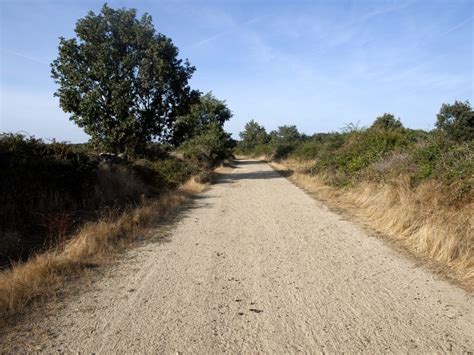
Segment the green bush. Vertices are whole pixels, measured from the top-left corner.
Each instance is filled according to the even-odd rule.
[[[336,133],[318,133],[301,142],[296,148],[294,152],[292,153],[292,157],[301,159],[310,160],[317,159],[322,157],[333,152],[341,147],[344,143],[344,135],[340,133],[334,132]]]
[[[252,155],[260,155],[263,147],[267,148],[267,144],[269,141],[269,137],[264,127],[259,124],[253,120],[250,120],[245,126],[243,131],[239,133],[240,139],[236,147],[237,154]],[[258,149],[261,152],[257,152]]]
[[[412,183],[417,184],[426,179],[433,179],[441,182],[450,201],[444,202],[451,203],[465,202],[473,198],[472,193],[474,190],[474,141],[466,142],[460,144],[445,140],[442,136],[436,135],[424,144],[419,146],[413,150],[410,161],[411,165],[417,167],[411,177]]]
[[[232,156],[232,150],[235,145],[229,134],[224,131],[223,128],[218,125],[211,125],[208,130],[198,135],[183,143],[180,148],[186,158],[196,161],[200,165],[206,167],[211,167],[217,165],[219,162]]]
[[[193,174],[198,173],[198,169],[183,161],[175,158],[168,158],[166,159],[152,162],[151,165],[152,170],[157,174],[158,174],[157,178],[168,188],[175,188],[187,181]]]
[[[166,159],[169,155],[169,151],[170,152],[172,148],[170,145],[156,142],[150,142],[139,152],[138,156],[141,158],[146,159],[151,161],[156,160]]]
[[[474,111],[469,101],[461,102],[456,100],[454,104],[443,104],[437,117],[436,128],[446,134],[449,138],[460,142],[472,140],[474,139]]]
[[[369,128],[361,129],[356,125],[350,124],[339,133],[317,133],[310,137],[299,134],[295,126],[283,126],[269,134],[269,143],[253,146],[246,154],[257,155],[263,152],[278,160],[285,157],[314,161],[314,166],[308,170],[314,174],[323,174],[327,182],[336,186],[344,186],[364,180],[388,183],[397,182],[401,176],[408,177],[413,186],[429,179],[437,180],[445,190],[446,204],[470,201],[473,197],[474,185],[474,112],[469,102],[465,102],[456,102],[452,105],[444,104],[437,117],[436,130],[431,132],[404,128],[400,120],[388,113],[377,118]],[[252,120],[252,127],[257,127],[262,133],[265,129]]]
[[[325,149],[320,152],[313,172],[324,172],[339,177],[332,182],[337,185],[345,185],[361,176],[363,171],[378,160],[396,150],[404,150],[410,143],[410,136],[402,130],[365,129],[367,130],[355,130],[342,135],[343,142],[338,149]]]
[[[377,117],[371,127],[371,129],[388,130],[404,129],[403,128],[403,126],[400,120],[401,119],[396,119],[394,115],[386,113],[381,116]]]

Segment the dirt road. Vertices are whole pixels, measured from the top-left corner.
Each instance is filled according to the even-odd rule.
[[[148,243],[129,252],[88,291],[72,299],[59,311],[43,319],[17,341],[20,348],[47,351],[117,352],[188,353],[255,352],[283,353],[303,351],[308,352],[453,352],[474,351],[474,300],[464,291],[434,275],[412,260],[328,209],[272,170],[268,165],[254,161],[241,161],[238,167],[197,199],[195,204],[173,228],[166,242]]]

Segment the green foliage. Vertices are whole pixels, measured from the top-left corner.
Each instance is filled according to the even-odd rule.
[[[450,138],[457,141],[468,141],[474,139],[474,111],[468,100],[464,102],[456,101],[454,104],[443,104],[437,116],[436,126],[438,130],[446,134]]]
[[[209,129],[210,125],[216,124],[223,127],[224,123],[232,117],[232,113],[224,101],[219,100],[212,95],[212,92],[208,92],[207,94],[200,96],[198,101],[191,106],[188,114],[178,117],[174,128],[173,143],[178,145],[191,138],[204,132]]]
[[[142,175],[148,174],[149,175],[148,179],[151,179],[150,183],[159,186],[170,189],[174,189],[185,182],[194,174],[199,173],[199,169],[195,166],[193,166],[186,162],[176,158],[168,157],[167,158],[155,161],[147,161],[142,163],[140,171]],[[146,168],[149,172],[145,171]]]
[[[328,183],[337,186],[344,186],[357,183],[363,180],[382,182],[396,182],[401,176],[408,177],[412,184],[416,185],[429,179],[439,181],[447,197],[446,204],[465,203],[473,198],[474,184],[474,142],[470,136],[472,110],[469,104],[457,102],[453,105],[443,105],[438,116],[437,130],[432,132],[404,128],[399,120],[389,113],[376,118],[370,129],[362,129],[353,124],[349,124],[339,133],[318,133],[308,137],[300,136],[295,126],[284,126],[271,133],[269,143],[256,146],[250,153],[256,153],[257,148],[276,158],[286,157],[314,161],[311,173],[322,174]]]
[[[281,159],[285,158],[296,149],[298,144],[301,140],[301,136],[297,129],[295,125],[286,125],[280,126],[277,130],[270,132],[270,144],[273,148],[273,159]]]
[[[259,125],[256,121],[252,120],[245,124],[244,131],[240,132],[240,140],[238,144],[238,151],[244,154],[256,153],[257,147],[259,151],[263,151],[262,146],[266,145],[269,141],[269,137],[264,127]]]
[[[276,130],[271,132],[270,135],[272,144],[284,144],[286,145],[293,144],[299,141],[301,137],[296,126],[294,125],[285,125],[280,127]]]
[[[317,133],[303,141],[298,145],[292,156],[299,159],[310,160],[317,159],[325,155],[331,154],[334,151],[340,148],[344,142],[344,135],[335,131],[334,133]]]
[[[371,129],[388,130],[403,129],[403,126],[400,120],[401,119],[396,119],[394,115],[386,113],[381,116],[377,117],[371,127]]]
[[[181,145],[180,149],[186,157],[198,162],[202,166],[212,167],[221,161],[232,156],[232,150],[236,144],[232,139],[230,134],[224,131],[224,129],[218,124],[211,124],[207,130],[185,142]]]
[[[330,150],[326,149],[324,154],[319,156],[319,160],[315,167],[315,171],[325,171],[336,177],[333,181],[336,185],[344,185],[350,183],[352,179],[356,178],[362,174],[363,170],[367,168],[371,165],[391,152],[396,150],[400,151],[405,149],[409,143],[409,137],[401,131],[393,130],[375,130],[369,129],[367,130],[354,131],[343,135],[344,142],[337,150]]]
[[[99,15],[92,12],[77,22],[75,29],[76,37],[70,39],[60,38],[58,58],[52,62],[52,77],[59,86],[55,94],[59,97],[61,109],[71,114],[70,118],[90,136],[95,145],[113,152],[124,152],[135,154],[154,138],[163,140],[170,139],[176,117],[185,113],[196,94],[189,87],[187,83],[195,69],[188,62],[178,59],[178,50],[169,38],[155,31],[150,14],[144,14],[141,19],[136,19],[136,10],[119,9],[115,10],[104,4]]]
[[[153,161],[156,160],[160,160],[168,158],[169,154],[169,153],[172,149],[172,146],[168,144],[156,142],[150,142],[142,149],[139,155],[140,158],[142,158]]]
[[[244,131],[240,132],[240,136],[241,140],[238,142],[236,152],[240,154],[250,154],[255,156],[264,155],[271,156],[276,159],[280,159],[285,157],[295,150],[302,138],[295,125],[278,127],[278,129],[267,134],[265,128],[252,119],[245,126]]]

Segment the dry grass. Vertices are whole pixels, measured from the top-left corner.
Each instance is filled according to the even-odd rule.
[[[416,188],[411,188],[407,182],[402,180],[396,184],[390,185],[386,184],[381,186],[369,183],[362,183],[356,187],[339,189],[326,185],[324,176],[312,176],[305,172],[306,163],[290,161],[283,164],[271,163],[276,170],[287,171],[291,168],[292,173],[289,178],[307,191],[324,200],[331,206],[345,210],[369,226],[403,245],[408,250],[414,254],[435,262],[443,269],[446,275],[459,281],[468,289],[474,290],[474,217],[472,213],[474,207],[473,203],[460,207],[448,207],[439,202],[443,200],[442,189],[433,182],[427,182],[420,185]]]
[[[207,186],[192,179],[175,191],[169,192],[156,199],[145,201],[138,207],[117,217],[104,219],[100,221],[87,224],[65,244],[45,253],[34,256],[27,262],[15,265],[9,270],[0,273],[0,319],[5,319],[19,313],[27,306],[33,302],[48,299],[58,294],[64,286],[66,280],[79,276],[92,266],[103,264],[111,260],[114,255],[123,250],[139,238],[147,227],[151,227],[174,211],[185,202],[190,200],[192,195],[202,191]]]

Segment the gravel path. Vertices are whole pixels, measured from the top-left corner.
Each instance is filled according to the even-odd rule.
[[[112,352],[187,353],[256,352],[278,353],[299,352],[449,352],[461,353],[474,350],[474,300],[464,291],[432,274],[420,265],[325,207],[276,173],[266,164],[255,161],[240,161],[238,167],[197,199],[195,204],[174,227],[166,243],[148,243],[130,251],[89,290],[71,300],[58,312],[45,318],[18,342],[24,349],[50,351]]]

